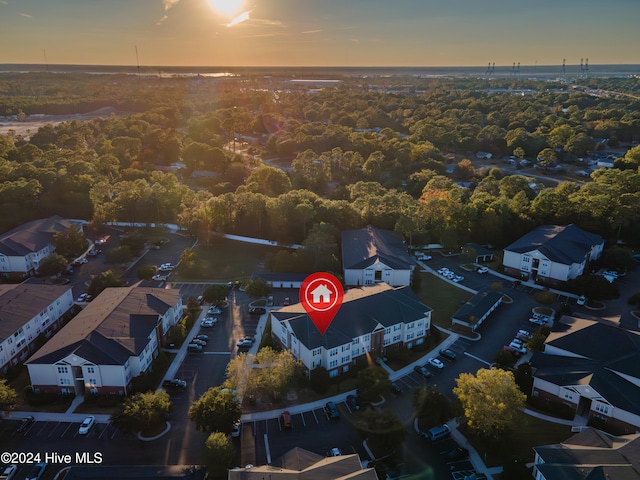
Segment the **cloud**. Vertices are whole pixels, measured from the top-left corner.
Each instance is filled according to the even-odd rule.
[[[165,15],[155,24],[159,26],[163,24],[168,18],[168,17],[169,16]]]
[[[165,11],[167,11],[177,4],[181,0],[163,0],[163,4],[165,9]]]
[[[8,5],[8,2],[4,0],[0,0],[0,4],[7,5]]]
[[[303,34],[310,34],[319,33],[323,31],[319,29],[317,30],[311,30],[300,32]]]
[[[251,11],[245,11],[230,21],[226,26],[229,27],[242,23],[248,20],[249,20]]]
[[[32,15],[31,15],[24,13],[18,13],[18,15],[19,15],[26,18],[33,18]]]

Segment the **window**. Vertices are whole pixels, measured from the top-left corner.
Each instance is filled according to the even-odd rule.
[[[607,415],[609,414],[609,407],[610,406],[598,403],[597,403],[595,408],[596,412],[598,412]]]
[[[420,337],[425,335],[425,331],[423,330],[419,331],[416,334],[417,337]]]
[[[95,373],[95,368],[93,367],[87,367],[87,373]]]
[[[337,370],[333,370],[329,372],[330,378],[334,378],[338,376],[338,372]]]
[[[352,345],[358,345],[359,343],[359,338],[356,338],[352,340]]]
[[[386,346],[388,345],[392,342],[391,341],[389,338],[385,338],[383,343],[385,347]]]
[[[423,326],[424,322],[425,321],[421,320],[417,322],[417,326],[419,327]]]
[[[350,361],[350,357],[348,356],[343,356],[341,360],[341,362],[342,364],[347,363]]]
[[[97,380],[92,378],[89,379],[89,384],[94,385],[98,384],[97,383]]]
[[[416,340],[416,345],[420,345],[424,343],[424,338],[423,338]]]
[[[391,333],[391,327],[387,327],[386,329],[385,327],[385,334],[387,334],[387,335]]]
[[[57,369],[60,374],[64,373],[68,373],[68,367],[66,366],[58,366]]]
[[[66,378],[61,378],[60,381],[60,385],[71,385],[71,383],[70,379]]]
[[[344,365],[343,368],[343,373],[345,373],[349,371],[349,367],[348,365]]]
[[[321,348],[318,348],[314,349],[312,353],[314,355],[312,356],[317,356],[321,354]]]
[[[531,257],[527,256],[523,256],[522,259],[523,262],[526,263],[530,263],[531,259]]]
[[[408,334],[406,338],[408,340],[410,340],[414,338],[415,334],[413,333],[409,334]]]
[[[393,342],[396,343],[394,342],[399,342],[401,338],[401,336],[399,335],[397,335],[393,337]]]
[[[411,324],[410,322],[407,326],[407,329],[413,329],[415,326],[413,322]]]
[[[329,368],[335,368],[337,366],[338,362],[337,360],[332,360],[329,364]]]
[[[342,346],[342,352],[349,351],[350,349],[350,345],[348,344]]]
[[[366,336],[365,334],[364,340],[365,342],[369,342],[370,340],[370,336],[368,333]]]
[[[402,325],[398,324],[396,324],[395,326],[394,324],[393,330],[394,332],[398,331],[402,329]]]
[[[330,350],[330,357],[337,356],[338,354],[338,350],[337,348]]]
[[[360,349],[358,348],[352,350],[352,356],[354,356],[354,357],[358,355],[359,355],[360,351]]]

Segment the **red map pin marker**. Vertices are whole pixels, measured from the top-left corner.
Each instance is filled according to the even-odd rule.
[[[301,286],[299,292],[300,301],[309,316],[321,335],[324,335],[342,304],[344,295],[343,289],[339,280],[334,276],[330,274],[322,272],[318,272],[306,277]]]

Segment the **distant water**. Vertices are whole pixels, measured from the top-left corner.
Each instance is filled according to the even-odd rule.
[[[219,77],[234,75],[295,76],[305,77],[312,76],[382,77],[386,76],[395,77],[409,76],[414,77],[466,77],[470,78],[487,77],[503,78],[507,77],[526,78],[563,78],[561,77],[574,78],[582,76],[597,77],[619,77],[640,76],[640,65],[588,65],[588,72],[586,67],[578,65],[566,65],[564,74],[561,65],[513,66],[514,65],[495,66],[491,72],[486,66],[456,67],[185,67],[163,66],[141,66],[139,73],[148,76],[196,76]],[[19,72],[85,73],[94,74],[137,74],[139,69],[134,65],[115,66],[109,65],[57,65],[31,64],[0,64],[0,73]]]

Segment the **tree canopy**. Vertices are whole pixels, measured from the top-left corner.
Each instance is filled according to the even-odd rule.
[[[234,424],[240,419],[241,413],[241,409],[235,392],[217,387],[212,387],[201,395],[191,406],[189,410],[189,418],[195,423],[198,430],[204,432],[221,432],[228,435],[232,430]]]

